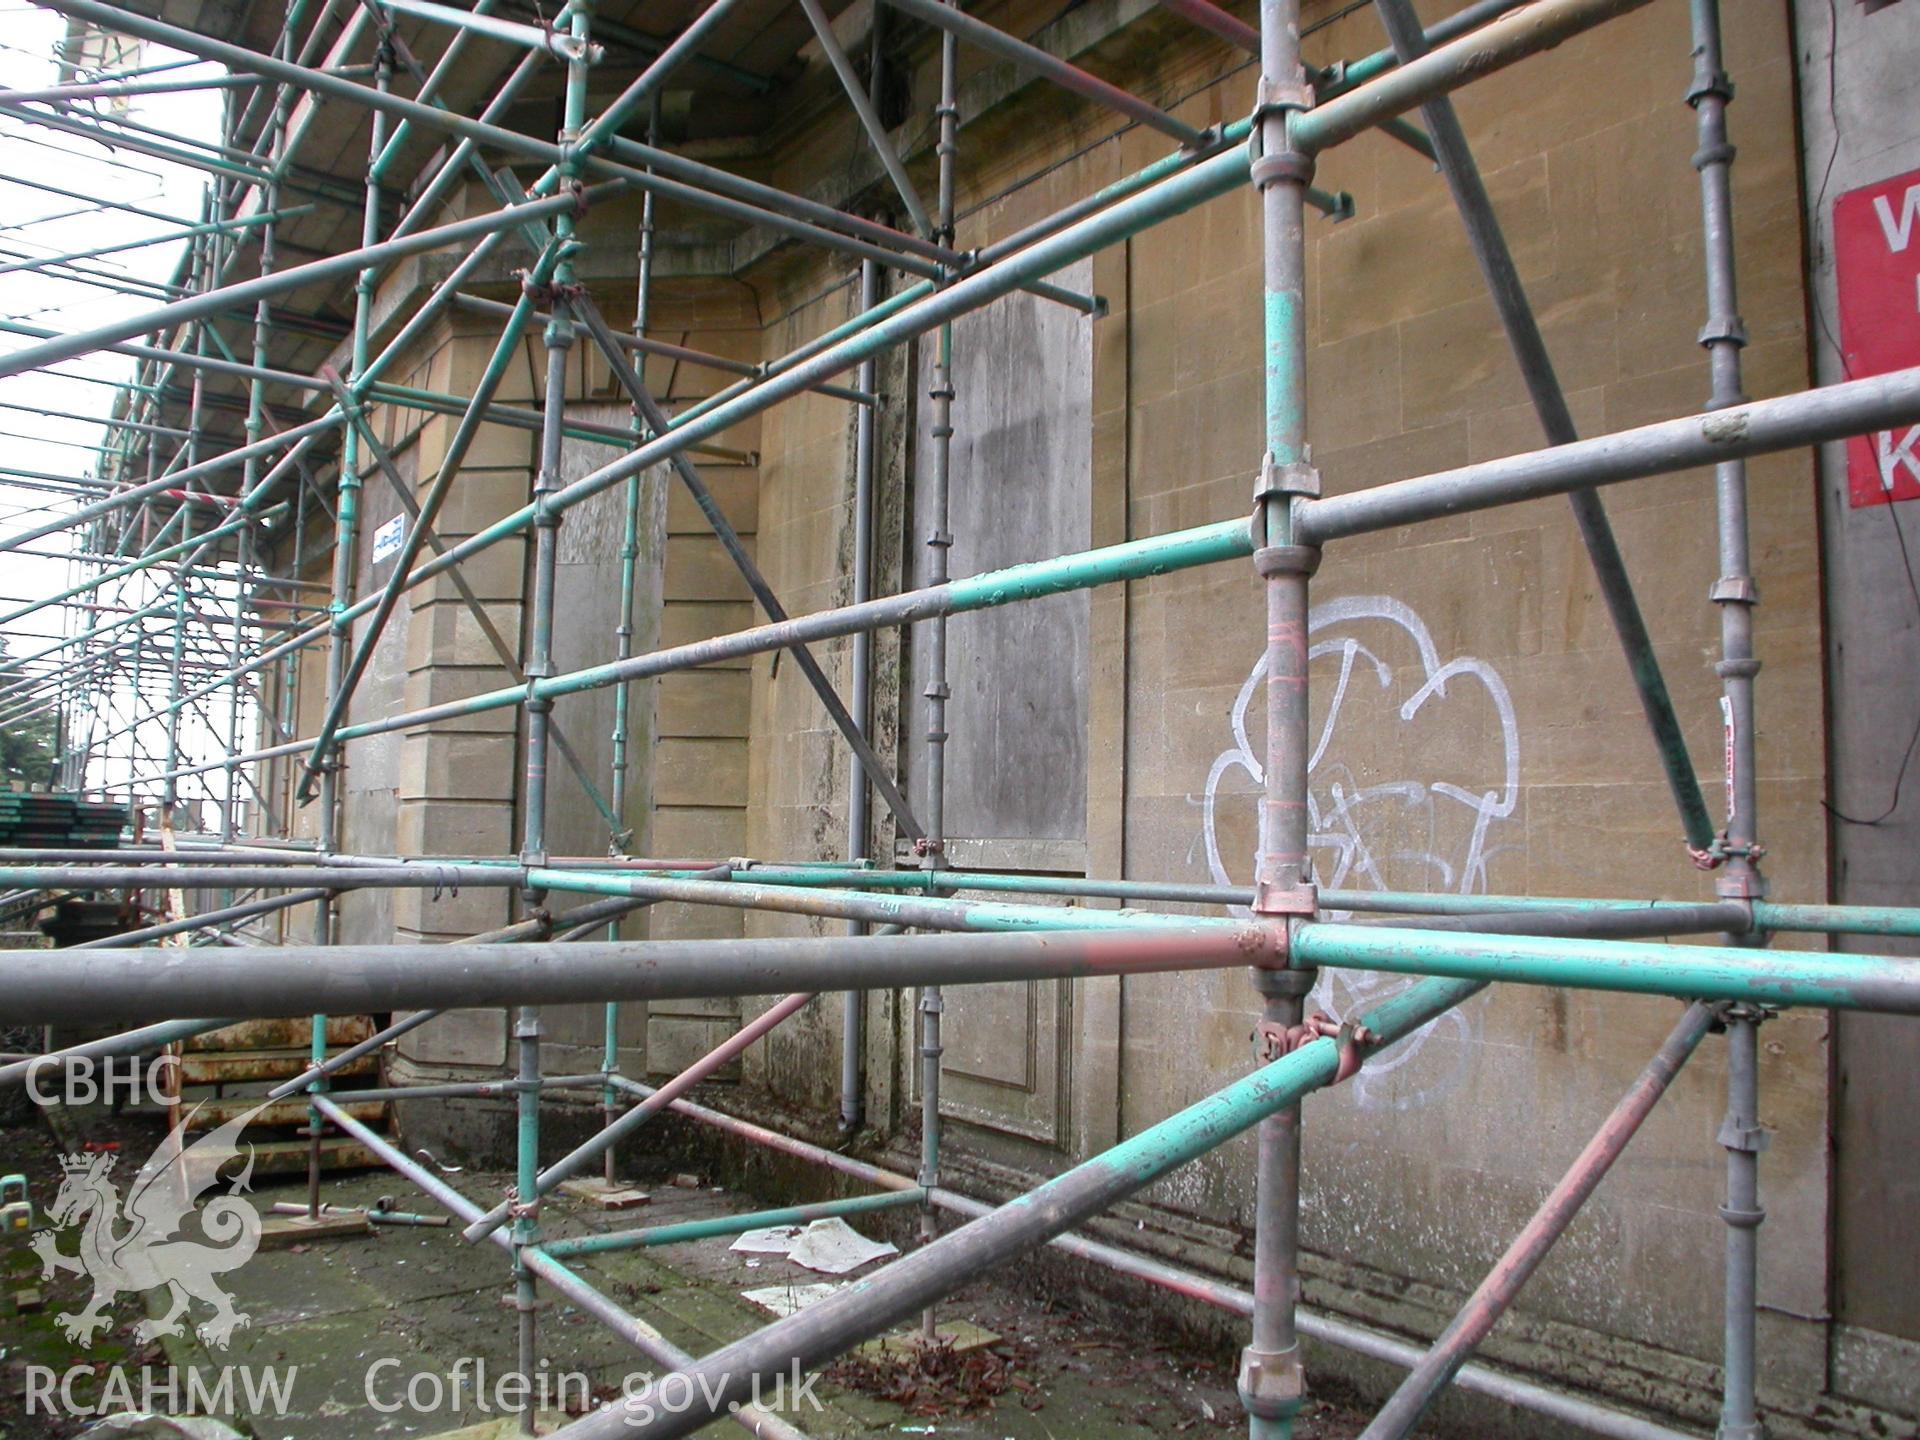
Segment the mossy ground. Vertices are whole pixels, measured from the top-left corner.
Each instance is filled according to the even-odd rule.
[[[55,1316],[84,1302],[87,1287],[73,1276],[41,1284],[38,1259],[19,1242],[0,1249],[0,1274],[7,1289],[40,1282],[46,1305],[36,1314],[0,1317],[8,1382],[0,1396],[0,1437],[58,1440],[79,1428],[56,1417],[22,1415],[19,1378],[26,1365],[195,1371],[212,1385],[223,1372],[291,1375],[288,1404],[254,1413],[241,1403],[225,1418],[265,1440],[337,1440],[341,1436],[434,1436],[503,1420],[496,1384],[516,1369],[517,1347],[508,1258],[493,1244],[467,1245],[453,1228],[383,1227],[367,1237],[311,1241],[261,1252],[222,1280],[249,1323],[217,1352],[191,1333],[156,1344],[134,1345],[130,1328],[143,1314],[138,1297],[121,1297],[112,1332],[85,1351],[60,1335]],[[817,1440],[879,1434],[938,1436],[948,1440],[1112,1440],[1244,1433],[1230,1355],[1208,1355],[1094,1322],[1061,1301],[982,1281],[941,1305],[941,1317],[972,1322],[1003,1337],[992,1361],[953,1367],[908,1366],[896,1377],[869,1365],[832,1372],[788,1418]],[[590,1283],[688,1352],[704,1354],[766,1323],[770,1317],[740,1296],[745,1289],[824,1279],[777,1257],[740,1255],[723,1238],[658,1249],[635,1249],[590,1257],[576,1267]],[[537,1314],[538,1351],[552,1376],[552,1421],[619,1395],[630,1374],[652,1367],[590,1315],[549,1297]],[[549,1237],[684,1221],[780,1203],[717,1189],[653,1185],[650,1206],[612,1215],[563,1197],[548,1201],[541,1220]],[[435,1207],[390,1173],[370,1172],[328,1178],[323,1197],[333,1205],[365,1205],[389,1195],[401,1209],[430,1214]],[[28,1167],[39,1204],[57,1189],[59,1147],[43,1128],[12,1135],[10,1168]],[[1358,1433],[1357,1416],[1312,1405],[1295,1432],[1305,1440],[1345,1440]],[[500,1198],[509,1177],[467,1169],[446,1178],[480,1204]],[[113,1122],[136,1161],[160,1138],[153,1121],[132,1117]],[[276,1182],[257,1189],[256,1206],[303,1198],[302,1185]]]

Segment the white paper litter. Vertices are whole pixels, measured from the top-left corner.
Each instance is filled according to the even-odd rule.
[[[814,1221],[789,1250],[788,1259],[808,1269],[830,1274],[846,1274],[880,1257],[899,1254],[897,1247],[890,1243],[869,1240],[838,1217]]]
[[[729,1248],[733,1251],[751,1254],[764,1254],[787,1255],[802,1234],[802,1227],[789,1225],[750,1230],[741,1234]]]
[[[784,1319],[832,1295],[841,1289],[841,1285],[823,1282],[804,1284],[788,1284],[743,1291],[741,1297]]]

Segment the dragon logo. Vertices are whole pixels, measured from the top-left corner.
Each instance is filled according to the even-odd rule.
[[[90,1277],[95,1289],[85,1309],[56,1317],[67,1338],[85,1346],[111,1323],[106,1309],[119,1294],[169,1288],[172,1302],[164,1315],[141,1322],[134,1334],[139,1342],[183,1333],[182,1317],[196,1298],[215,1311],[196,1330],[214,1348],[226,1348],[236,1329],[249,1325],[249,1316],[237,1311],[215,1277],[244,1265],[258,1249],[261,1225],[257,1210],[239,1194],[249,1188],[254,1162],[250,1146],[244,1168],[223,1193],[196,1209],[195,1199],[217,1183],[221,1162],[237,1153],[241,1131],[263,1106],[255,1108],[184,1147],[185,1124],[173,1129],[133,1177],[124,1201],[111,1177],[116,1157],[110,1154],[69,1154],[62,1157],[63,1182],[46,1216],[58,1228],[81,1222],[78,1257],[60,1254],[53,1231],[44,1232],[33,1242],[47,1279],[63,1271]],[[182,1235],[182,1228],[195,1217],[203,1240]]]

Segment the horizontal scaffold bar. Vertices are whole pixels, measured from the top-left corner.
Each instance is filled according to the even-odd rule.
[[[729,399],[680,415],[672,433],[657,437],[546,499],[548,509],[565,509],[813,386],[831,380],[865,360],[982,307],[1143,230],[1228,193],[1248,180],[1249,155],[1235,147],[1162,179],[988,267],[873,319],[872,323]],[[1545,0],[1521,13],[1495,22],[1466,40],[1436,50],[1375,82],[1294,119],[1303,129],[1298,141],[1305,149],[1338,142],[1491,71],[1561,42],[1647,0]],[[528,505],[452,548],[447,555],[409,576],[409,584],[532,525],[535,509]]]
[[[1300,926],[1292,943],[1292,960],[1297,965],[1428,975],[1781,1006],[1920,1014],[1920,960],[1903,957],[1505,935],[1325,923]]]
[[[61,886],[107,889],[220,885],[251,887],[324,884],[329,889],[388,888],[523,887],[831,916],[936,929],[995,930],[1116,929],[1163,923],[1173,917],[1146,911],[993,904],[951,898],[952,891],[986,891],[1215,905],[1249,905],[1254,892],[1244,887],[961,871],[882,870],[832,864],[757,864],[729,869],[716,884],[712,868],[698,862],[603,861],[587,858],[530,868],[504,858],[329,856],[322,861],[299,852],[203,851],[190,847],[175,851],[0,850],[0,884],[22,889]],[[1584,897],[1495,895],[1327,889],[1317,894],[1321,912],[1376,912],[1475,920],[1494,930],[1497,916],[1560,921],[1587,916],[1643,920],[1643,933],[1679,933],[1700,928],[1920,937],[1920,908],[1741,902],[1699,902]],[[1207,926],[1236,923],[1216,917],[1180,917],[1178,923]],[[858,893],[871,890],[927,892],[902,898]],[[123,936],[90,945],[122,945]]]
[[[366,267],[483,237],[495,231],[575,210],[579,200],[571,194],[537,200],[487,213],[268,274],[180,300],[154,310],[48,340],[0,356],[0,379],[59,363],[139,335],[209,318],[227,309],[280,295],[312,284],[343,279]]]
[[[1909,369],[1538,451],[1304,504],[1300,526],[1304,538],[1317,542],[1422,518],[1716,463],[1920,421],[1920,367]],[[944,615],[951,616],[1124,580],[1139,579],[1251,556],[1254,544],[1248,521],[1232,520],[1016,566],[863,603],[830,609],[454,701],[341,728],[339,737],[349,740],[520,705],[530,698],[553,699],[619,683]],[[146,779],[176,778],[233,764],[300,753],[311,741],[298,741]],[[431,563],[413,574],[422,579],[435,569]],[[448,550],[448,560],[472,541]]]
[[[97,889],[174,888],[257,888],[282,886],[325,887],[332,889],[375,888],[415,888],[457,890],[461,887],[521,888],[527,871],[511,864],[493,865],[471,864],[446,865],[426,861],[402,866],[224,865],[83,866],[0,866],[0,885],[16,888],[60,887]]]
[[[932,896],[968,890],[1213,905],[1251,906],[1253,887],[955,870],[883,870],[835,864],[756,864],[731,870],[731,880],[767,885],[923,891]],[[1555,896],[1522,896],[1442,892],[1410,892],[1321,888],[1316,895],[1320,912],[1373,912],[1460,917],[1537,913],[1683,914],[1700,908],[1695,901]],[[1751,929],[1763,931],[1920,936],[1920,908],[1754,902],[1737,902],[1751,911]]]
[[[548,509],[563,510],[799,392],[822,384],[867,358],[1025,286],[1128,236],[1234,189],[1248,178],[1248,155],[1233,148],[1121,198],[1116,203],[941,291],[920,294],[907,304],[908,291],[883,304],[863,328],[838,327],[840,338],[732,396],[679,416],[672,430],[546,499]],[[1521,14],[1498,20],[1464,41],[1437,50],[1295,121],[1314,121],[1299,143],[1330,143],[1579,33],[1646,0],[1544,0]],[[408,574],[409,588],[532,526],[536,511],[527,505]],[[171,772],[174,778],[300,750],[294,745]],[[123,13],[87,0],[64,0],[58,7],[107,22]],[[463,702],[449,713],[462,715],[519,701],[524,691]],[[255,669],[320,637],[315,629],[247,663]],[[383,723],[377,733],[446,717],[438,710]],[[621,101],[588,130],[595,138],[618,123]],[[1245,553],[1245,536],[1229,539],[1220,559]],[[581,689],[630,678],[611,673]],[[875,617],[852,628],[876,628],[891,621]],[[431,121],[444,127],[452,117],[428,110]],[[1081,586],[1129,575],[1090,576]],[[154,23],[132,19],[132,34]],[[907,620],[942,612],[930,609]],[[1164,161],[1148,170],[1162,173]]]
[[[218,1013],[244,1018],[425,1008],[732,996],[1104,976],[1284,963],[1279,929],[1254,923],[1170,924],[1107,931],[701,941],[508,945],[299,946],[191,951],[168,947],[86,952],[0,951],[0,969],[8,975],[7,1016],[18,1023],[66,1023],[107,1013],[138,1021]],[[1292,942],[1293,964],[1773,1005],[1920,1014],[1920,961],[1891,956],[1556,938],[1310,922],[1297,927]]]
[[[1889,429],[1920,421],[1920,366],[1649,425],[1303,503],[1297,508],[1296,533],[1302,543],[1318,544],[1422,521],[1639,478],[1646,478]]]
[[[563,892],[635,896],[695,904],[823,916],[930,929],[981,931],[1129,930],[1171,923],[1209,928],[1240,925],[1247,922],[1221,917],[1172,917],[1131,910],[1093,909],[1071,906],[1032,905],[866,894],[842,890],[570,871],[533,870],[528,875],[531,886]]]
[[[1199,929],[1172,924],[1160,929],[1080,933],[789,938],[713,941],[256,947],[228,950],[169,947],[92,951],[0,951],[0,972],[8,976],[5,1013],[12,1024],[69,1023],[110,1014],[134,1021],[219,1014],[241,1018],[474,1006],[776,994],[900,986],[1091,977],[1282,964],[1275,930],[1254,925]]]
[[[828,381],[862,360],[1023,287],[1132,234],[1236,188],[1248,178],[1248,155],[1237,148],[1212,157],[939,292],[928,294],[860,332],[696,417],[549,498],[548,505],[562,510],[803,390]],[[1496,21],[1465,41],[1445,46],[1297,119],[1305,148],[1337,142],[1483,74],[1551,46],[1647,0],[1545,0],[1524,12]],[[286,67],[288,78],[461,133],[508,134],[342,81],[321,81],[296,67]],[[152,327],[147,316],[116,336],[99,331],[59,337],[0,359],[0,376],[67,357]],[[61,0],[53,8],[193,48],[195,38],[91,0]],[[531,505],[466,541],[409,577],[413,584],[532,524]],[[473,234],[544,215],[553,201],[536,201],[432,231],[450,241],[457,226],[474,227]],[[393,247],[419,246],[423,232],[313,264],[383,261]],[[217,292],[228,303],[243,286]],[[245,285],[275,282],[293,269]],[[177,306],[160,311],[177,320]],[[593,129],[616,117],[611,110]],[[281,73],[262,62],[262,73]]]
[[[1139,910],[999,903],[920,896],[875,895],[810,885],[782,886],[749,882],[717,883],[667,877],[532,870],[527,880],[532,887],[828,917],[933,930],[1002,931],[1116,930],[1166,924],[1173,917]],[[1627,938],[1748,929],[1749,915],[1741,904],[1721,903],[1613,909],[1531,910],[1518,914],[1449,916],[1401,923],[1439,929],[1470,929],[1597,938]],[[1185,917],[1180,922],[1200,926],[1234,925],[1242,922],[1220,917]]]

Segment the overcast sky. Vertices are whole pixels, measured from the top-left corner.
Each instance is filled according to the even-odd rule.
[[[0,266],[164,235],[199,220],[206,173],[0,115]],[[0,469],[87,478],[96,472],[103,427],[97,422],[51,417],[12,407],[26,406],[81,416],[105,416],[116,392],[110,383],[132,378],[135,361],[99,353],[41,372],[0,380]],[[162,303],[160,297],[124,295],[49,271],[0,273],[0,319],[65,332],[145,313]],[[66,29],[61,16],[30,6],[0,3],[0,88],[41,88],[60,82],[54,48]],[[219,138],[222,91],[203,91],[132,97],[126,118],[177,135],[213,142]],[[55,593],[97,568],[55,558],[32,558],[13,552],[0,565],[0,610]],[[166,283],[185,251],[185,241],[171,241],[76,262],[106,279]],[[72,499],[25,489],[0,475],[0,535],[17,534],[79,504]],[[45,649],[51,636],[86,624],[80,613],[50,608],[4,626],[9,651],[14,657]],[[22,180],[137,207],[178,220],[151,219],[35,188]],[[176,52],[146,46],[135,64],[153,66],[190,59]],[[68,550],[67,537],[56,534],[28,548],[51,554]],[[170,72],[168,79],[221,73],[219,67],[202,65]],[[157,753],[164,740],[163,726],[150,725],[142,742]],[[31,342],[23,336],[0,332],[0,349],[16,349]],[[198,726],[188,726],[187,739],[199,750],[209,739]],[[127,588],[128,604],[160,592]],[[124,779],[125,765],[116,762],[109,773],[114,782]]]

